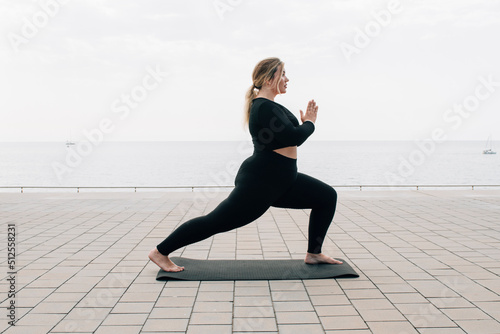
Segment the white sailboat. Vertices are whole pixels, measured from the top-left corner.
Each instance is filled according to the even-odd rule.
[[[487,140],[486,147],[487,148],[483,150],[483,154],[496,154],[496,153],[492,148],[492,139],[490,135]]]
[[[67,136],[67,138],[69,137],[69,139],[66,140],[65,144],[68,149],[71,146],[76,145],[76,142],[71,139],[73,139],[72,137],[72,133],[73,132],[69,131],[69,136]]]

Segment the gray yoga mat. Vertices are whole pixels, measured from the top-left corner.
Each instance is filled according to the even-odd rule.
[[[176,280],[210,281],[225,280],[281,280],[304,279],[347,278],[356,278],[360,276],[344,260],[338,259],[344,263],[339,265],[325,264],[311,265],[305,264],[303,260],[201,260],[186,258],[175,257],[171,260],[178,265],[186,267],[184,271],[175,273],[160,270],[157,275],[156,279],[161,281]]]

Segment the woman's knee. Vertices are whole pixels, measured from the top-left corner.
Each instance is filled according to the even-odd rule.
[[[336,191],[333,187],[329,186],[328,191],[329,195],[328,196],[329,202],[335,205],[336,205],[338,196]]]
[[[335,208],[336,207],[337,199],[338,196],[336,191],[333,187],[329,186],[325,186],[321,198],[322,198],[322,202],[321,200],[323,206]]]

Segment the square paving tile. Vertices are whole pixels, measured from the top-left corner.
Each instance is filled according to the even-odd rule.
[[[189,319],[147,319],[144,325],[142,330],[145,332],[185,332],[188,326]]]
[[[323,334],[325,333],[322,326],[318,324],[308,324],[304,325],[298,324],[289,325],[285,324],[278,325],[279,329],[279,333],[282,334],[305,334],[303,333],[312,334]]]
[[[233,331],[250,332],[277,331],[276,319],[272,318],[234,318],[233,327]]]
[[[365,321],[359,316],[334,316],[332,317],[329,316],[325,317],[320,317],[320,320],[323,326],[326,330],[351,330],[364,329],[368,328]]]
[[[232,325],[232,313],[192,313],[190,319],[190,325]]]
[[[320,323],[319,319],[316,312],[308,312],[303,311],[299,312],[280,312],[276,313],[277,324],[311,324]]]

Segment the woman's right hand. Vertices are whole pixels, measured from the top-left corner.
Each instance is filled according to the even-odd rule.
[[[316,101],[312,100],[308,102],[308,105],[305,114],[304,114],[302,110],[300,110],[300,114],[301,120],[304,124],[305,121],[310,121],[314,123],[315,123],[317,117],[318,107],[315,102]]]

